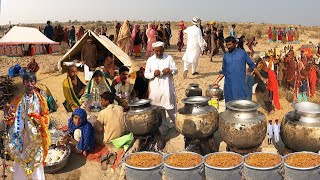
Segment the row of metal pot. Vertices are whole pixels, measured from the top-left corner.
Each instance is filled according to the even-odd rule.
[[[237,180],[243,179],[250,180],[278,180],[282,179],[299,180],[318,180],[320,176],[320,172],[319,171],[320,165],[308,168],[300,168],[291,166],[286,163],[286,159],[296,153],[292,153],[287,155],[283,157],[277,154],[271,153],[263,153],[266,154],[270,154],[278,156],[282,160],[275,165],[271,167],[263,168],[255,167],[247,164],[246,159],[253,155],[260,154],[259,152],[249,154],[245,156],[242,156],[239,154],[231,152],[222,152],[212,153],[207,155],[203,157],[200,163],[192,167],[184,168],[174,167],[168,164],[166,161],[169,157],[175,154],[184,153],[195,154],[202,157],[201,155],[191,152],[179,152],[163,156],[162,162],[156,166],[145,168],[135,167],[127,164],[126,161],[132,154],[125,157],[126,175],[126,180],[161,180],[164,172],[166,180],[200,180],[204,178],[204,176],[206,180],[230,180],[228,179]],[[224,168],[212,166],[207,163],[207,159],[211,156],[218,154],[231,154],[243,157],[242,158],[242,162],[232,167]],[[150,152],[139,152],[133,154],[146,153],[155,154],[159,155],[158,153]],[[299,152],[306,154],[316,154],[311,152]]]
[[[184,107],[179,109],[176,118],[176,130],[187,138],[200,139],[205,139],[212,135],[218,130],[223,141],[229,146],[241,149],[250,149],[261,145],[266,136],[267,126],[266,116],[257,110],[260,106],[258,103],[247,100],[237,100],[226,103],[227,110],[219,114],[216,108],[208,104],[210,97],[200,96],[194,96],[183,99]],[[294,151],[309,151],[316,152],[320,151],[320,106],[316,104],[308,102],[302,102],[292,104],[294,110],[287,113],[284,117],[281,124],[281,138],[286,146]],[[140,100],[130,105],[131,109],[126,116],[126,122],[127,130],[138,136],[147,134],[157,130],[161,124],[161,108],[151,105],[149,100]]]

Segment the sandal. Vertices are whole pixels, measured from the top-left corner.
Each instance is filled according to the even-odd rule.
[[[117,154],[115,153],[110,153],[108,157],[109,157],[109,164],[112,165],[114,164],[117,158]]]
[[[100,169],[104,171],[108,170],[107,169],[107,165],[108,165],[110,161],[109,160],[109,156],[107,155],[103,155],[105,156],[101,156],[100,159]]]

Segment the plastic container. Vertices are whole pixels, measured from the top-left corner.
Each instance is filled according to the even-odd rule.
[[[249,180],[282,180],[282,171],[283,157],[275,153],[268,153],[278,155],[282,159],[281,163],[278,164],[272,167],[264,168],[255,167],[248,165],[244,160],[244,166],[243,173],[244,179]],[[251,153],[245,156],[245,160],[246,159],[251,155],[256,154],[267,154],[262,152],[261,152],[257,152],[255,153]]]
[[[139,152],[128,155],[124,158],[125,162],[126,172],[126,180],[162,180],[162,173],[163,165],[163,161],[162,159],[162,163],[158,165],[153,167],[145,168],[135,167],[127,164],[126,162],[127,158],[128,158],[134,154],[148,153],[162,156],[161,154],[153,152]]]
[[[295,167],[288,165],[285,161],[287,158],[294,154],[298,154],[296,153],[291,153],[284,156],[284,178],[287,180],[319,180],[320,178],[320,165],[314,166],[316,167],[303,168]],[[312,152],[297,152],[302,154],[304,153],[313,154],[320,156],[320,155]]]
[[[213,153],[209,154],[204,157],[205,173],[206,180],[241,180],[242,178],[242,170],[244,159],[241,155],[233,152],[216,152],[218,153]],[[224,168],[211,166],[206,163],[206,159],[213,154],[232,154],[237,155],[242,157],[242,161],[239,165],[232,167]]]
[[[199,164],[193,167],[187,168],[174,167],[169,165],[165,163],[166,159],[172,155],[174,154],[170,154],[171,155],[167,155],[164,159],[164,169],[166,180],[202,180],[203,172],[203,158],[202,160]],[[202,157],[202,156],[196,153],[190,152],[178,152],[181,153],[188,153],[198,155]],[[173,153],[175,154],[177,153]]]
[[[19,75],[19,73],[21,69],[20,65],[19,64],[15,64],[17,65],[11,66],[8,70],[8,75],[11,77],[15,77],[18,73]]]
[[[19,70],[19,74],[22,79],[23,77],[23,75],[27,72],[26,69],[22,68]]]

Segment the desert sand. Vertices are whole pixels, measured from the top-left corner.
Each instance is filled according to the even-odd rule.
[[[190,83],[198,83],[204,92],[213,81],[217,78],[219,70],[221,69],[223,53],[220,51],[219,55],[215,56],[212,63],[208,56],[204,55],[200,57],[198,69],[199,75],[192,76],[190,72],[187,79],[183,79],[183,63],[182,58],[185,48],[182,52],[178,52],[176,47],[178,30],[176,25],[173,28],[173,37],[171,40],[172,47],[164,52],[172,55],[179,69],[179,73],[174,76],[176,95],[177,93],[177,101],[178,109],[183,107],[182,99],[185,97],[185,90]],[[36,57],[36,61],[39,63],[40,71],[38,74],[38,82],[47,85],[54,97],[58,102],[59,106],[57,112],[51,113],[50,116],[54,126],[59,127],[66,125],[71,113],[67,113],[62,105],[64,99],[62,87],[62,82],[67,75],[64,73],[58,72],[57,63],[61,55],[41,55]],[[104,172],[100,170],[100,164],[93,162],[87,162],[83,156],[73,154],[65,168],[54,174],[46,174],[46,179],[51,180],[79,180],[86,180],[93,179],[97,180],[104,179],[123,179],[123,175],[119,177],[121,166],[114,172],[111,169]],[[267,120],[273,120],[277,119],[281,120],[285,113],[292,110],[290,104],[292,101],[292,92],[285,91],[281,87],[280,92],[280,97],[281,109],[269,116],[267,114]],[[10,57],[0,57],[0,63],[1,65],[0,74],[6,74],[9,67],[18,63],[22,66],[26,66],[31,57],[8,58]],[[172,152],[184,150],[184,138],[176,132],[171,132],[169,136],[174,137],[167,144],[165,148],[165,152]],[[258,38],[259,43],[255,48],[256,56],[280,44],[274,43],[268,44],[265,33],[267,25],[259,26],[263,34],[262,38]],[[303,44],[308,44],[310,41],[317,45],[320,39],[311,35],[313,32],[305,28],[300,37],[302,41],[300,45],[294,45],[295,51]],[[144,55],[140,58],[131,57],[134,64],[133,70],[137,70],[140,67],[145,65],[147,59]],[[277,148],[281,148],[281,143],[279,147],[274,147],[274,145],[267,145],[266,138],[262,145],[262,151],[268,151],[277,152]],[[249,26],[254,29],[256,24],[246,24],[237,26],[238,34],[248,31],[244,26]],[[17,92],[23,89],[20,76],[13,79],[17,85]],[[224,111],[224,101],[220,101],[219,113]],[[220,151],[225,151],[225,145],[222,141],[218,146],[220,146]],[[7,167],[6,171],[9,179],[12,179],[12,173]],[[266,111],[263,103],[260,103],[261,107],[259,110],[266,114]],[[252,98],[256,101],[259,96],[254,94]],[[79,72],[79,76],[83,81],[83,73]],[[229,32],[229,28],[225,28],[225,35]],[[319,97],[319,89],[316,90],[317,97]],[[314,98],[310,101],[320,101]],[[223,88],[223,79],[220,84]],[[108,34],[113,33],[112,28]],[[0,172],[3,171],[1,166]]]

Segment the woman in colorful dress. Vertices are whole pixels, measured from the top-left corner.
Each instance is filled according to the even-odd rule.
[[[89,112],[90,111],[100,111],[101,109],[100,99],[100,95],[107,91],[112,92],[111,86],[106,78],[104,73],[100,70],[96,70],[94,73],[92,78],[87,85],[84,93],[80,99],[81,107],[82,108]]]

